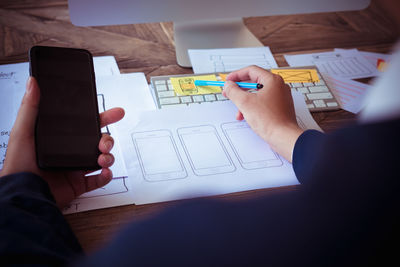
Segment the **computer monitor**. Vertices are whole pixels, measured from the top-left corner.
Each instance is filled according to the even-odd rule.
[[[142,23],[174,21],[174,33],[177,62],[182,67],[191,67],[187,49],[217,48],[251,47],[264,45],[246,28],[241,17],[268,16],[276,15],[357,10],[366,8],[371,0],[69,0],[70,17],[73,24],[79,26],[95,26]]]

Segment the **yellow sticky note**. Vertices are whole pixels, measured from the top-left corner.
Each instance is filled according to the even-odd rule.
[[[228,74],[219,73],[219,75],[222,81],[226,81],[226,78]]]
[[[271,73],[277,74],[281,76],[284,79],[285,83],[290,83],[311,82],[319,82],[319,78],[316,69],[270,69]]]
[[[197,76],[193,76],[175,77],[171,77],[170,79],[175,92],[178,95],[195,95],[206,94],[217,93],[221,92],[221,88],[218,86],[195,86],[194,81],[196,80],[200,80],[217,81],[216,76],[214,75],[201,75]]]

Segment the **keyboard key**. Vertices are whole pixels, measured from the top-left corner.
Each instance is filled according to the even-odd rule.
[[[156,90],[159,92],[163,91],[167,91],[167,87],[164,83],[164,85],[159,84],[161,85],[156,85]]]
[[[196,102],[204,102],[204,97],[201,95],[193,95],[192,98],[193,96],[193,101]]]
[[[326,103],[328,107],[337,107],[338,105],[338,103],[336,102],[328,102]]]
[[[162,105],[161,108],[169,108],[173,107],[188,106],[185,104],[170,104],[168,105]]]
[[[310,86],[314,86],[315,85],[311,82],[306,82],[302,84],[306,87]]]
[[[175,96],[175,92],[173,91],[160,91],[159,93],[158,91],[158,96],[161,98],[169,97],[173,97]]]
[[[325,85],[325,84],[324,80],[321,80],[320,78],[319,82],[316,82],[313,84],[318,85]]]
[[[291,83],[291,87],[303,87],[303,84],[301,83]]]
[[[174,91],[174,89],[172,85],[173,84],[168,84],[167,90]]]
[[[329,93],[313,93],[307,94],[307,96],[310,100],[323,99],[331,99],[333,98],[332,94],[328,92]]]
[[[226,100],[228,99],[221,94],[216,94],[217,100],[219,101]]]
[[[205,95],[204,98],[205,96],[205,101],[215,101],[216,99],[215,95],[211,94],[209,95]]]
[[[312,86],[314,87],[309,87],[310,92],[313,93],[325,92],[329,92],[329,89],[325,86]]]
[[[165,81],[163,80],[159,80],[154,82],[156,83],[154,84],[159,85],[165,85]]]
[[[192,103],[192,99],[191,96],[184,96],[180,97],[182,103]]]
[[[322,107],[326,107],[325,102],[322,100],[314,100],[313,102],[314,104],[317,108]]]
[[[314,108],[315,107],[313,103],[309,103],[311,104],[307,104],[307,107],[310,108]]]
[[[161,98],[159,99],[160,105],[176,104],[179,104],[180,102],[180,101],[179,97],[170,97],[168,98]]]
[[[304,94],[309,93],[308,89],[306,88],[308,87],[300,87],[296,89],[298,90],[296,91],[298,91]]]

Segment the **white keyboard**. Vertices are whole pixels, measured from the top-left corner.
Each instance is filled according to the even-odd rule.
[[[223,101],[229,100],[220,93],[214,94],[192,95],[177,95],[174,90],[169,77],[174,77],[197,76],[194,74],[186,74],[184,75],[162,76],[157,76],[151,77],[151,83],[156,104],[159,109],[177,106],[184,106],[197,105],[204,102]],[[303,68],[308,69],[312,68],[316,69],[319,76],[319,82],[301,83],[288,83],[292,90],[300,92],[304,95],[305,101],[310,111],[324,111],[341,109],[338,102],[318,71],[315,66],[308,66],[299,68]],[[217,79],[221,79],[217,73],[215,73]],[[296,67],[292,69],[300,69]]]

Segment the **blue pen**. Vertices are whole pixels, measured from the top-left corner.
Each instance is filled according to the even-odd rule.
[[[213,81],[199,80],[195,80],[194,82],[195,86],[224,86],[225,82],[221,81]],[[263,85],[258,83],[252,83],[240,82],[236,82],[237,85],[242,88],[249,89],[259,89],[263,88]]]

